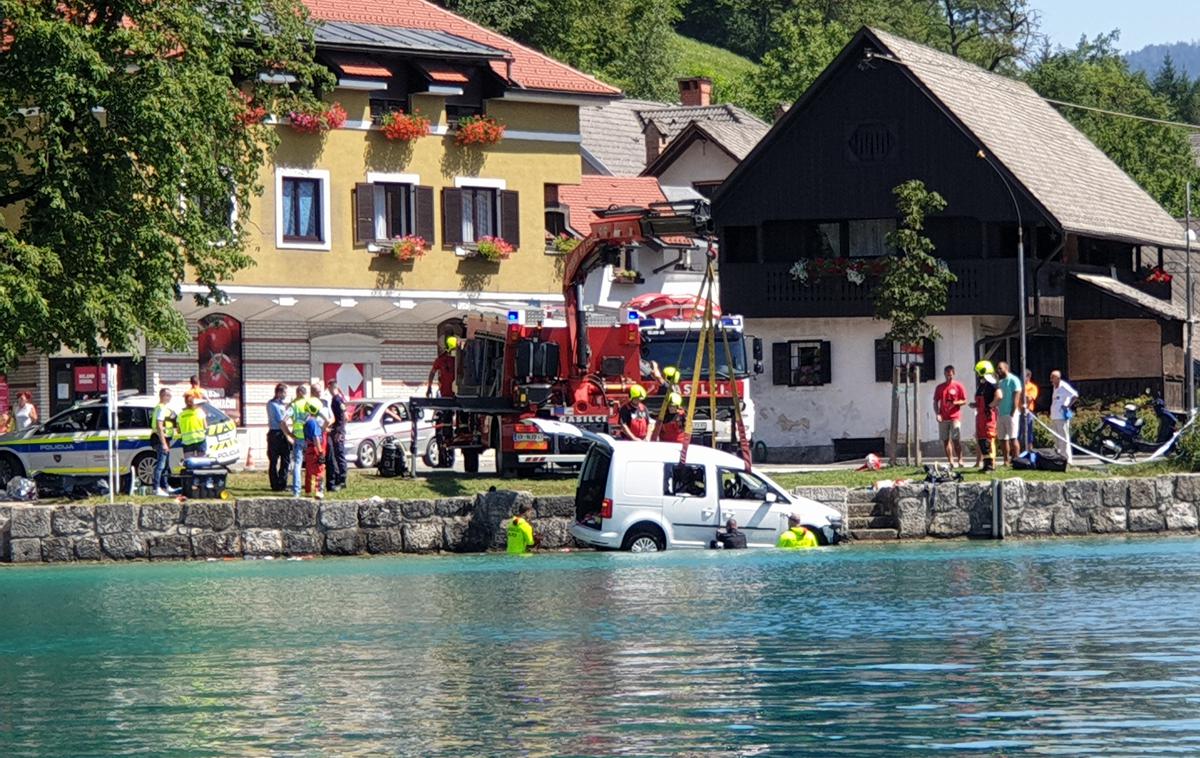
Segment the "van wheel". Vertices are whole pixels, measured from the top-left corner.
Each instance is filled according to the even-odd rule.
[[[138,483],[145,486],[151,486],[154,482],[154,472],[157,456],[153,453],[145,452],[138,455],[131,464],[137,478]]]
[[[630,552],[659,552],[665,550],[665,538],[662,532],[658,527],[650,525],[637,526],[629,530],[623,542],[623,549]]]
[[[10,454],[0,454],[0,487],[6,486],[9,480],[15,477],[21,477],[25,476],[25,472],[24,468],[18,459],[14,456]]]

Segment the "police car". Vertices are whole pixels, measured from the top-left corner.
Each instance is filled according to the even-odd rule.
[[[0,484],[15,476],[31,476],[37,473],[68,475],[102,475],[108,472],[108,430],[107,403],[102,400],[91,400],[74,406],[31,428],[0,437]],[[123,395],[118,400],[117,418],[119,461],[122,473],[134,468],[140,483],[151,484],[156,455],[150,441],[152,413],[158,398],[148,395]],[[219,409],[206,402],[201,404],[207,423],[207,454],[225,466],[240,460],[240,447],[237,439],[235,422]],[[182,444],[177,438],[171,443],[170,469],[177,472],[182,463]],[[176,401],[171,406],[178,413],[182,408],[182,402]]]

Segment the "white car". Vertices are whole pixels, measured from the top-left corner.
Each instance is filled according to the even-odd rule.
[[[107,405],[104,400],[92,400],[77,405],[50,418],[39,425],[0,437],[0,482],[7,482],[12,476],[32,476],[37,473],[69,475],[103,475],[108,473],[108,428]],[[149,486],[152,480],[156,454],[150,442],[152,413],[158,398],[148,395],[126,395],[118,399],[117,423],[118,431],[118,458],[122,472],[127,472],[132,465],[140,482]],[[236,431],[236,424],[225,413],[208,403],[201,403],[207,422],[207,455],[224,465],[234,464],[242,458]],[[170,462],[171,472],[177,472],[182,463],[182,443],[176,438],[172,444]],[[181,400],[171,404],[177,413],[183,408]]]
[[[746,535],[748,547],[772,547],[786,527],[788,514],[797,513],[803,525],[816,534],[819,544],[834,544],[842,539],[842,514],[826,505],[791,495],[764,474],[749,471],[740,457],[702,446],[689,445],[686,466],[679,466],[681,445],[675,443],[620,441],[606,435],[588,435],[595,440],[582,466],[576,496],[576,523],[570,531],[577,540],[596,547],[651,553],[669,548],[706,548],[731,516]]]
[[[405,399],[358,399],[346,401],[346,459],[360,468],[374,467],[378,462],[382,440],[390,435],[397,438],[406,452],[409,448],[411,428],[408,404]],[[433,437],[435,425],[423,419],[418,424],[418,453],[424,453]]]

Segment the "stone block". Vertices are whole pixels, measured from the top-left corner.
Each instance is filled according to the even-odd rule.
[[[358,529],[349,528],[328,531],[325,536],[325,550],[326,554],[345,555],[352,555],[362,552],[364,541]]]
[[[336,529],[349,528],[358,526],[358,516],[359,506],[357,502],[352,501],[326,502],[320,506],[319,515],[319,524],[326,529]]]
[[[74,551],[77,558],[81,560],[89,560],[96,561],[101,560],[102,555],[99,538],[91,536],[85,536],[74,539]]]
[[[197,558],[217,557],[229,557],[241,555],[240,535],[235,531],[223,531],[225,532],[193,534],[191,538],[192,549],[194,554]]]
[[[1049,482],[1025,482],[1025,505],[1037,507],[1054,507],[1063,503],[1063,482],[1051,481]]]
[[[10,555],[12,563],[22,563],[39,562],[43,561],[42,554],[41,539],[37,538],[13,538],[10,543]]]
[[[404,550],[403,527],[383,527],[364,530],[367,550],[372,553],[398,553]]]
[[[235,522],[235,511],[233,502],[216,501],[214,502],[190,502],[186,504],[183,522],[187,526],[205,529],[215,532],[223,532],[233,527]]]
[[[1174,501],[1175,481],[1175,476],[1161,476],[1153,478],[1156,492],[1156,497],[1158,506],[1163,507]]]
[[[283,552],[283,541],[282,532],[277,529],[250,528],[242,530],[242,547],[245,555],[276,555]]]
[[[1104,534],[1113,533],[1122,533],[1127,531],[1127,510],[1123,507],[1102,507],[1092,509],[1089,514],[1091,532]]]
[[[404,521],[402,501],[391,500],[364,502],[359,509],[359,522],[363,527],[378,528],[400,526]]]
[[[402,514],[406,520],[418,520],[427,519],[433,516],[435,511],[434,501],[430,500],[410,500],[401,502],[401,508]]]
[[[877,502],[877,491],[873,488],[869,487],[849,488],[846,493],[846,500],[847,504],[860,503],[872,503]]]
[[[137,505],[118,503],[97,505],[95,511],[96,532],[100,534],[129,533],[136,529],[138,512]]]
[[[137,534],[128,532],[101,536],[101,546],[104,553],[112,559],[129,559],[146,557],[147,549],[144,538]]]
[[[151,537],[146,540],[148,554],[152,558],[186,558],[191,557],[191,541],[188,536],[179,534],[171,534]]]
[[[1128,506],[1129,498],[1129,480],[1117,478],[1119,479],[1107,479],[1102,481],[1101,486],[1101,498],[1103,506],[1107,508],[1124,508]]]
[[[1157,483],[1151,478],[1135,478],[1128,480],[1128,490],[1129,494],[1128,507],[1132,509],[1144,509],[1157,507],[1158,501]]]
[[[1053,511],[1052,507],[1032,506],[1028,505],[1020,511],[1017,523],[1017,535],[1022,536],[1041,536],[1053,534]]]
[[[319,508],[317,501],[295,498],[265,498],[241,500],[237,502],[237,522],[240,527],[272,529],[316,527]]]
[[[75,557],[72,541],[70,537],[47,537],[42,539],[42,551],[43,559],[47,562],[62,562],[73,561]]]
[[[1002,501],[1002,507],[1005,512],[1014,511],[1018,511],[1026,504],[1026,497],[1025,480],[1017,478],[1001,480],[1000,485],[1000,491],[999,495]]]
[[[952,483],[943,483],[930,486],[929,492],[929,510],[933,513],[954,511],[958,509],[958,498],[960,490],[963,485]]]
[[[94,532],[94,511],[91,506],[81,505],[67,505],[54,507],[52,515],[52,531],[55,535],[64,536],[88,534]]]
[[[907,483],[890,488],[894,493],[894,497],[898,499],[906,499],[919,498],[924,499],[927,493],[928,486],[922,483]]]
[[[932,512],[927,529],[928,536],[937,537],[960,537],[968,535],[971,530],[971,519],[968,511],[955,509]]]
[[[1053,533],[1057,535],[1080,535],[1089,533],[1091,527],[1087,513],[1090,509],[1072,507],[1065,505],[1054,508],[1052,523]],[[1095,495],[1099,496],[1099,491],[1097,487]]]
[[[154,531],[166,531],[180,523],[182,516],[182,505],[177,502],[166,502],[141,505],[140,524],[143,529]]]
[[[1166,530],[1166,524],[1164,514],[1156,508],[1131,508],[1128,512],[1128,531],[1133,532],[1159,532]],[[1131,503],[1133,493],[1131,485]]]
[[[900,537],[904,539],[918,539],[926,537],[928,524],[926,504],[923,497],[898,498],[896,505],[896,516]]]
[[[570,529],[574,522],[574,518],[539,518],[535,527],[537,536],[541,539],[540,547],[548,549],[559,549],[575,546],[575,541],[570,533]]]
[[[535,498],[534,505],[536,513],[539,519],[548,518],[570,518],[573,522],[575,515],[575,498],[572,494],[567,496],[544,496]]]
[[[10,535],[13,539],[50,536],[51,532],[51,508],[43,506],[18,506],[13,508],[9,527]]]
[[[471,497],[440,498],[434,502],[434,507],[435,515],[442,517],[455,517],[468,515],[473,511],[474,507],[475,498]]]
[[[793,495],[815,501],[835,509],[846,516],[847,488],[834,486],[801,486],[793,489]]]
[[[525,504],[533,504],[531,493],[500,490],[482,493],[476,500],[474,512],[465,533],[457,545],[460,551],[481,551],[504,546],[505,534],[502,527],[505,520],[513,515]]]
[[[445,518],[443,521],[443,543],[444,549],[451,551],[461,551],[466,540],[469,522],[466,518]]]
[[[1082,480],[1070,480],[1063,483],[1063,497],[1065,505],[1084,510],[1099,506],[1103,503],[1102,482],[1098,480],[1080,479]]]
[[[1175,477],[1174,488],[1174,498],[1175,500],[1193,504],[1200,503],[1200,475],[1180,475]]]
[[[1190,502],[1173,503],[1166,507],[1164,515],[1167,529],[1178,531],[1196,531],[1198,523],[1196,505]]]
[[[283,553],[290,555],[318,555],[322,553],[324,544],[323,534],[315,529],[309,530],[283,530]]]
[[[405,552],[423,552],[441,550],[443,545],[443,528],[441,523],[436,521],[426,521],[426,522],[406,524],[403,528],[403,548]]]
[[[989,483],[966,483],[958,485],[958,509],[968,514],[969,528],[967,534],[971,536],[983,537],[992,535],[993,505],[993,485]]]

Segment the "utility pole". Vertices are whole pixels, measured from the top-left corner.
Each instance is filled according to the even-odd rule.
[[[1196,410],[1195,403],[1196,395],[1193,347],[1193,290],[1191,256],[1191,244],[1193,233],[1191,226],[1191,182],[1186,184],[1185,207],[1185,246],[1186,314],[1185,385],[1187,389],[1187,397],[1184,404],[1190,418],[1194,417]]]

